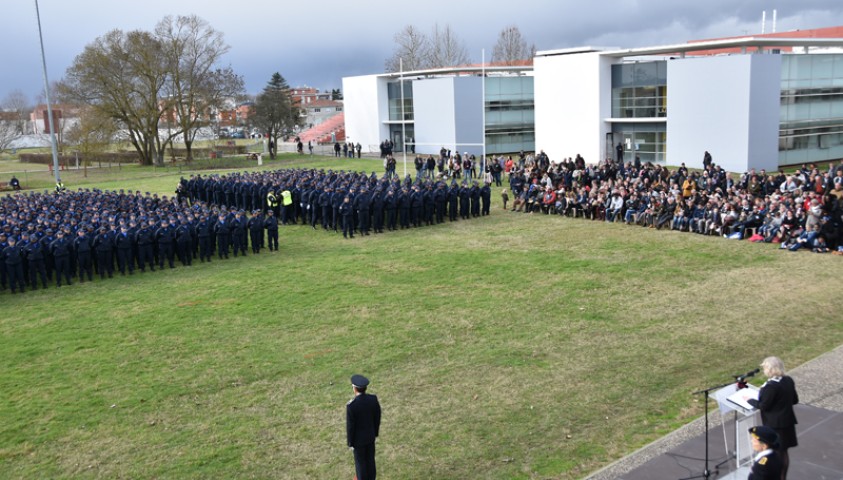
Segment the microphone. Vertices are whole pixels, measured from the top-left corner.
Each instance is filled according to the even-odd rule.
[[[760,372],[760,368],[756,368],[756,369],[750,371],[742,375],[735,376],[736,379],[738,383],[745,383],[746,379],[754,376],[758,373]]]
[[[762,370],[759,368],[754,369],[756,370],[751,370],[747,372],[742,375],[738,375],[737,379],[740,380],[746,380],[747,378],[754,377],[756,373],[760,372]]]

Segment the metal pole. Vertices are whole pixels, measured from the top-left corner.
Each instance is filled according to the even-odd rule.
[[[45,89],[45,94],[48,112],[52,154],[55,179],[57,186],[60,182],[57,146],[55,132],[55,128],[51,103],[50,92],[43,39],[40,18],[40,14],[37,0],[34,1],[35,5],[38,28],[42,62],[43,74]]]
[[[482,133],[482,163],[485,167],[487,163],[486,152],[486,123],[485,116],[486,118],[485,103],[485,82],[486,78],[485,69],[485,49],[481,49],[481,72],[482,70],[481,79],[482,82],[481,87],[481,97]]]
[[[399,58],[399,63],[400,73],[401,105],[402,136],[403,164],[404,162],[404,178],[407,174],[407,163],[406,134],[405,112],[405,108],[403,72],[403,58]]]

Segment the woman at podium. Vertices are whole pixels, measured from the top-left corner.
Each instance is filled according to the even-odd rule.
[[[788,449],[798,445],[795,429],[797,422],[792,406],[798,403],[798,397],[793,379],[786,375],[783,362],[777,357],[772,356],[764,359],[760,366],[768,379],[761,388],[759,392],[758,400],[749,400],[750,405],[758,408],[761,414],[762,424],[775,430],[778,435],[779,445],[777,452],[782,464],[781,479],[786,480],[789,463]]]

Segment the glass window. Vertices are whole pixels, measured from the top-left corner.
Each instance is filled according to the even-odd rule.
[[[486,96],[496,96],[500,94],[501,87],[500,86],[500,77],[488,77],[485,81],[485,90]]]
[[[809,56],[813,58],[811,78],[815,79],[824,79],[824,80],[833,78],[834,56],[830,55],[818,54]]]
[[[791,67],[790,78],[793,79],[802,80],[811,79],[812,73],[812,66],[813,60],[811,55],[793,55],[791,61]]]
[[[515,96],[520,96],[521,92],[520,78],[501,78],[501,95],[510,97]]]
[[[534,109],[533,77],[521,76],[500,76],[486,78],[485,116],[487,153],[510,153],[522,150],[531,151],[535,150],[534,129],[535,120]]]
[[[616,118],[650,118],[665,117],[667,113],[666,70],[666,62],[662,61],[612,65],[612,80],[613,84],[612,97],[612,116]]]
[[[810,102],[810,116],[811,120],[822,119],[830,118],[831,106],[830,102],[818,101],[820,102]]]

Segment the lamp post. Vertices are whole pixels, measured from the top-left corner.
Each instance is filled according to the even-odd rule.
[[[40,18],[40,14],[38,4],[38,0],[34,0],[35,6],[39,37],[42,62],[44,84],[45,88],[45,95],[48,112],[48,123],[50,131],[51,144],[53,163],[53,167],[57,188],[60,182],[57,146],[55,132],[54,118],[51,103],[50,90],[47,72],[45,53]]]

